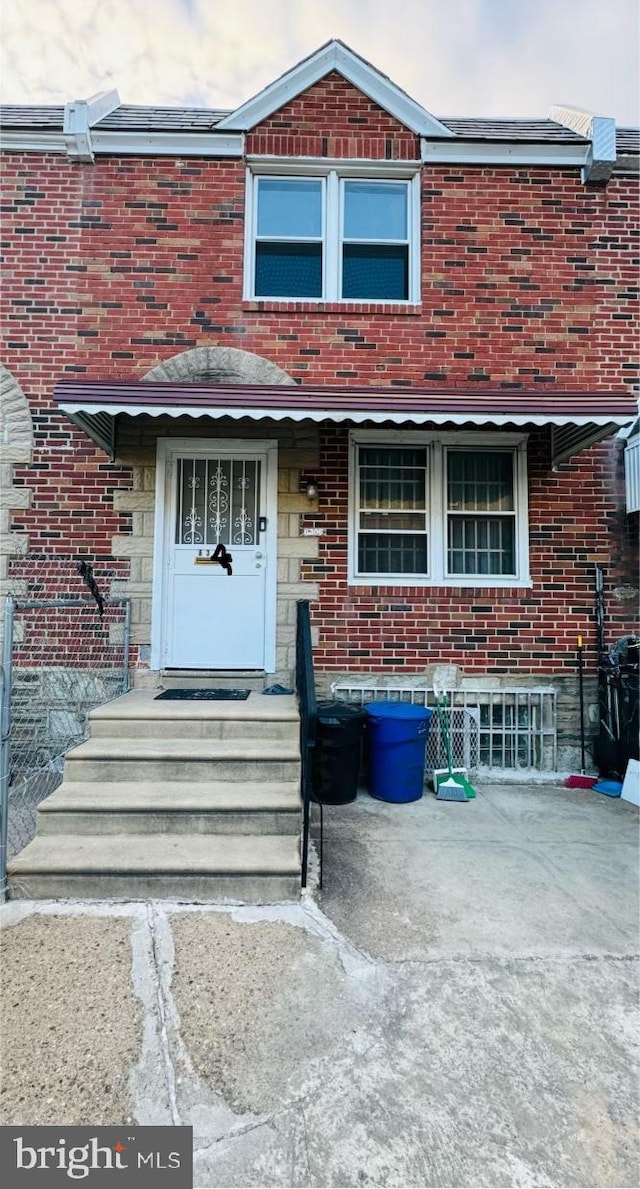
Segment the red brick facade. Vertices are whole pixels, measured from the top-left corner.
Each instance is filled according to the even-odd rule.
[[[112,463],[50,406],[52,387],[59,378],[140,378],[155,364],[196,346],[233,346],[264,356],[301,383],[483,388],[620,391],[637,385],[637,184],[615,175],[606,186],[583,185],[577,169],[427,165],[422,168],[421,224],[422,234],[421,304],[411,307],[243,301],[245,162],[241,160],[99,157],[94,165],[75,165],[55,154],[7,153],[4,166],[2,358],[31,402],[35,433],[34,464],[16,471],[16,481],[33,490],[31,509],[14,514],[14,529],[28,531],[30,552],[91,557],[104,569],[123,570],[110,554],[112,537],[130,530],[130,516],[113,511],[113,489],[131,487],[131,470]],[[319,668],[418,671],[434,660],[452,660],[477,673],[557,673],[572,665],[579,631],[593,649],[593,564],[606,567],[608,587],[636,583],[635,558],[627,540],[617,450],[612,441],[586,451],[553,473],[549,468],[549,434],[544,428],[531,433],[529,457],[531,589],[349,588],[346,578],[347,429],[336,426],[321,430],[321,522],[326,530],[318,561],[307,563],[305,575],[318,583]],[[247,153],[398,160],[416,158],[420,140],[334,73],[282,109],[247,136]],[[610,597],[613,636],[632,630],[629,604]]]

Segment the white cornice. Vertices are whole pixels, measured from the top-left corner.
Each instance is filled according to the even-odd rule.
[[[219,129],[250,130],[334,70],[371,99],[411,131],[419,135],[453,137],[453,133],[386,77],[340,42],[333,40],[300,63],[227,116],[218,125]]]
[[[421,143],[421,156],[424,163],[496,165],[532,165],[556,167],[586,166],[590,144],[551,144],[543,142],[523,142],[467,140],[458,137],[453,141],[432,141],[423,139]]]
[[[244,137],[241,133],[221,135],[215,133],[120,131],[101,131],[95,130],[92,134],[93,151],[98,154],[193,156],[208,157],[242,157],[244,150]]]
[[[86,130],[83,143],[88,152],[87,136],[89,136],[91,155],[84,158],[79,156],[79,147],[73,133],[51,132],[23,129],[0,129],[0,150],[32,152],[47,152],[68,153],[70,160],[92,162],[99,155],[198,157],[211,158],[242,158],[244,150],[244,136],[240,134],[217,135],[204,133],[154,132],[135,131],[131,132]]]
[[[54,131],[23,129],[14,129],[0,128],[0,150],[34,152],[47,152],[66,153],[67,148],[64,136],[61,131]]]

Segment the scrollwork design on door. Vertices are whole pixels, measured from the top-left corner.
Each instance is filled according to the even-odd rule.
[[[260,463],[255,460],[222,456],[209,459],[193,457],[179,459],[177,475],[177,512],[175,524],[175,540],[178,545],[207,545],[230,544],[251,546],[256,543],[256,528],[259,509]]]
[[[200,478],[195,472],[195,463],[194,461],[192,474],[187,477],[185,485],[186,493],[191,495],[191,506],[182,517],[182,544],[202,544],[204,540],[203,527],[203,519],[197,507],[197,494],[201,484]]]
[[[234,479],[234,497],[233,543],[240,545],[253,545],[255,541],[256,470],[256,463],[243,461],[237,464],[240,473]]]
[[[208,513],[209,511],[208,526],[211,530],[212,537],[217,542],[221,541],[228,525],[229,499],[228,489],[229,479],[221,460],[218,460],[216,467],[209,480]]]

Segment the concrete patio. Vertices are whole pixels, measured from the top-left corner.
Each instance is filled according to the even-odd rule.
[[[296,905],[196,906],[165,902],[15,902],[4,908],[3,1123],[190,1123],[194,1126],[195,1186],[633,1186],[638,1184],[637,1075],[638,811],[625,802],[559,786],[482,786],[474,803],[438,803],[429,795],[409,806],[383,805],[362,794],[354,804],[325,810],[325,889]]]

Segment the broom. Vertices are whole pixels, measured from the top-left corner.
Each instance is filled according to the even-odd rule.
[[[434,689],[439,725],[444,742],[447,765],[446,771],[433,770],[433,781],[437,799],[452,801],[466,801],[476,797],[476,792],[466,777],[466,769],[453,771],[451,743],[445,711],[448,705],[447,695]]]
[[[565,781],[565,787],[574,788],[592,788],[598,779],[596,776],[592,777],[586,775],[585,719],[584,714],[583,652],[583,636],[578,636],[577,658],[580,712],[581,760],[581,769],[580,774],[570,774]]]

